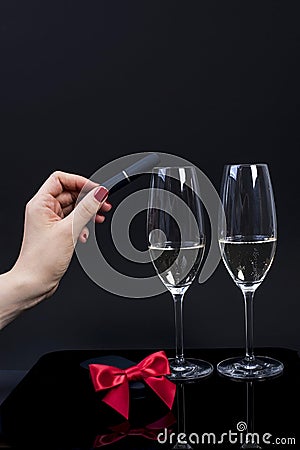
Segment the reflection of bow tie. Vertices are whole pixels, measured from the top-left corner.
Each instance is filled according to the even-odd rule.
[[[91,378],[96,391],[109,390],[104,397],[103,401],[116,410],[128,420],[129,415],[129,381],[143,380],[161,399],[171,410],[174,400],[177,386],[164,376],[170,374],[170,369],[168,360],[165,352],[161,351],[152,354],[148,356],[136,365],[124,370],[113,366],[98,364],[90,364],[89,367]]]
[[[169,412],[167,415],[155,422],[148,425],[144,427],[136,428],[131,428],[130,424],[127,420],[121,424],[111,427],[110,426],[111,433],[99,435],[96,438],[94,442],[93,448],[98,448],[102,446],[113,444],[127,436],[140,436],[149,439],[153,440],[157,440],[157,437],[160,432],[174,424],[176,420],[172,412]]]

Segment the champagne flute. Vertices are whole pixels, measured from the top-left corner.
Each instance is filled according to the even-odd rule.
[[[147,221],[147,229],[149,244],[149,249],[152,262],[160,279],[172,295],[174,301],[175,319],[176,355],[174,359],[170,359],[171,374],[169,378],[175,381],[194,380],[202,378],[212,373],[213,367],[210,363],[201,360],[185,359],[183,349],[183,301],[184,295],[196,276],[204,253],[205,241],[202,207],[199,195],[199,188],[195,168],[189,167],[162,167],[154,168],[152,172],[149,199]]]
[[[230,358],[218,364],[217,369],[222,375],[238,379],[261,379],[279,375],[283,370],[283,363],[266,356],[254,356],[253,349],[253,300],[255,291],[261,284],[268,272],[274,257],[277,239],[277,229],[275,205],[270,176],[267,164],[238,164],[224,166],[221,195],[225,216],[219,222],[220,245],[223,262],[234,281],[243,293],[245,308],[246,351],[245,357]]]

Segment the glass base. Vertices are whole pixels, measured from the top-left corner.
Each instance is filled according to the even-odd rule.
[[[183,450],[193,450],[193,448],[188,444],[176,443],[175,446],[172,447],[172,449],[177,450],[181,449],[181,450],[185,449]]]
[[[169,359],[171,374],[167,376],[171,381],[193,381],[209,376],[213,371],[213,367],[210,363],[203,360],[193,359],[186,359],[181,363],[179,364],[176,359]]]
[[[248,359],[242,357],[230,358],[218,363],[217,368],[218,372],[223,375],[232,378],[237,379],[248,380],[263,379],[272,377],[280,375],[283,372],[284,366],[281,362],[275,359],[264,356],[256,356],[252,361],[246,360]]]
[[[242,449],[261,449],[261,448],[258,444],[252,443],[246,443],[242,445],[241,448]]]

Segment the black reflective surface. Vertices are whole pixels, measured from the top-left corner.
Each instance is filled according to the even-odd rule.
[[[275,379],[249,383],[233,381],[221,377],[215,370],[212,376],[192,384],[178,385],[177,396],[172,412],[147,387],[146,395],[140,398],[131,397],[130,416],[128,422],[101,401],[101,395],[94,392],[88,371],[79,364],[91,358],[114,354],[137,362],[152,352],[152,350],[109,351],[81,350],[60,351],[44,355],[29,372],[1,406],[1,417],[3,434],[2,440],[8,448],[88,449],[105,447],[109,449],[146,449],[173,448],[179,432],[185,432],[191,448],[241,448],[245,436],[237,427],[242,428],[242,421],[247,424],[249,433],[257,433],[261,448],[300,448],[299,424],[300,360],[296,351],[277,348],[256,349],[256,353],[274,357],[282,361],[285,366],[283,375]],[[242,349],[211,349],[209,350],[187,350],[187,356],[206,359],[214,364],[227,357],[242,354]],[[164,445],[156,440],[159,434],[161,441],[167,441]],[[168,356],[173,356],[172,352],[167,352]]]

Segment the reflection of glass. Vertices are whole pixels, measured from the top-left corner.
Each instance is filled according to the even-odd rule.
[[[171,373],[170,378],[176,380],[195,380],[206,376],[212,373],[213,368],[210,363],[200,360],[185,359],[183,351],[183,322],[182,311],[184,295],[196,276],[203,256],[205,245],[205,239],[202,208],[200,199],[198,181],[194,167],[160,167],[154,169],[152,173],[147,217],[149,248],[151,259],[160,279],[171,293],[174,301],[175,317],[176,351],[176,357],[170,361]]]
[[[176,393],[177,401],[177,422],[178,426],[177,431],[177,436],[183,435],[186,436],[186,416],[185,399],[184,384],[178,382],[177,387],[177,395]],[[193,448],[186,442],[176,442],[176,443],[173,447],[173,449],[184,449],[188,450]]]
[[[247,405],[247,422],[246,420],[247,426],[247,430],[246,430],[248,434],[246,437],[245,443],[242,445],[241,449],[260,449],[262,448],[258,445],[254,429],[254,384],[251,380],[251,382],[246,382],[246,388],[247,392],[246,396],[247,400],[246,399]]]
[[[277,231],[275,205],[269,171],[266,164],[240,164],[238,165],[228,165],[224,168],[221,194],[226,220],[222,219],[219,224],[220,245],[222,252],[222,257],[228,271],[236,284],[241,290],[244,297],[245,307],[246,353],[245,357],[231,358],[219,363],[217,368],[220,373],[233,378],[246,379],[260,379],[279,375],[283,370],[283,363],[266,356],[254,356],[253,349],[253,301],[254,293],[264,279],[272,263],[276,247]]]

